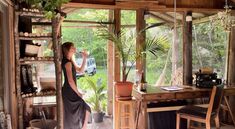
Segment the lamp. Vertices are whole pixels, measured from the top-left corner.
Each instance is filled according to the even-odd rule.
[[[228,4],[227,0],[225,0],[225,7],[224,5],[225,11],[219,12],[217,14],[215,19],[215,16],[210,17],[211,21],[218,20],[220,21],[220,25],[227,31],[230,31],[233,26],[235,26],[235,16],[231,16],[231,11],[230,7],[231,8]]]

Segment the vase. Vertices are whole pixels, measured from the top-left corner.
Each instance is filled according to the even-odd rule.
[[[116,93],[116,97],[119,99],[131,99],[132,97],[132,93],[133,83],[131,82],[117,82],[115,83]]]

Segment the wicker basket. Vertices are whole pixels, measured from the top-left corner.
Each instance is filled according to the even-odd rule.
[[[47,129],[54,129],[56,126],[57,122],[55,120],[47,119],[46,120],[42,119],[34,119],[30,121],[30,127],[32,128]]]

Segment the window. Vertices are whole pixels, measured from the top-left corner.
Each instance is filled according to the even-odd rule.
[[[213,71],[217,73],[218,78],[224,78],[225,76],[226,54],[227,43],[228,44],[227,34],[223,29],[222,27],[218,26],[214,26],[209,22],[205,23],[203,23],[195,25],[193,25],[193,45],[192,49],[193,61],[193,71],[196,72],[201,68],[204,67],[209,67],[213,68]]]

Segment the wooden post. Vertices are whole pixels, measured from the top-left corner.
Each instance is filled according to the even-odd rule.
[[[52,19],[52,36],[53,34],[52,40],[53,44],[54,60],[55,65],[56,85],[56,95],[57,113],[57,129],[63,129],[63,110],[62,93],[61,89],[62,87],[62,79],[61,62],[61,57],[60,46],[61,42],[58,37],[60,24],[61,21],[60,18],[56,18]]]
[[[184,21],[183,24],[183,84],[186,85],[192,85],[192,21],[186,21],[186,16],[192,16],[192,12],[187,12],[185,16],[185,12],[183,18],[184,18],[183,21]]]
[[[114,85],[114,84],[116,81],[120,81],[120,60],[116,55],[115,57],[116,53],[117,49],[116,51],[116,48],[113,54],[114,58],[113,56],[114,63],[113,61],[114,64],[113,69],[114,67],[113,71],[114,69],[114,78],[113,87]],[[120,26],[121,28],[121,13],[120,9],[115,9],[114,12],[114,24],[115,22],[114,27],[115,33],[119,33],[121,29]],[[120,118],[116,118],[117,110],[117,103],[115,97],[116,99],[116,93],[115,86],[113,89],[113,102],[114,100],[113,107],[115,109],[113,109],[115,112],[113,114],[114,117],[112,118],[114,118],[113,123],[114,121],[113,125],[114,127],[112,128],[117,129],[118,123],[116,121]]]
[[[108,85],[108,96],[107,109],[108,115],[113,115],[113,93],[114,93],[113,91],[114,73],[114,45],[111,41],[108,41],[107,48],[107,73],[108,77],[107,75]],[[111,10],[109,12],[109,21],[113,21],[114,19],[114,12],[115,11]],[[113,27],[114,27],[113,25],[109,25],[109,31],[113,31]]]
[[[143,30],[145,28],[146,24],[144,17],[144,14],[145,10],[143,9],[138,9],[136,12],[136,30],[137,34],[136,43],[136,51],[138,55],[142,53],[139,52],[143,49],[143,44],[145,43],[146,33],[144,32],[140,33],[142,29]],[[138,70],[138,72],[143,72],[141,71],[145,72],[143,73],[144,75],[143,76],[146,81],[146,55],[144,55],[143,58],[137,58],[136,63],[136,70]]]
[[[8,7],[10,8],[8,9],[9,15],[9,27],[8,27],[10,31],[9,36],[9,49],[10,47],[9,54],[9,58],[10,56],[9,63],[10,61],[9,66],[9,84],[9,96],[6,97],[10,97],[10,101],[8,106],[10,107],[9,110],[10,110],[9,113],[11,114],[12,128],[15,129],[17,128],[17,106],[14,105],[17,104],[16,84],[15,75],[15,69],[16,71],[15,62],[15,57],[14,40],[14,7],[9,5]]]
[[[233,85],[234,87],[235,83],[235,66],[234,68],[235,62],[235,27],[232,27],[231,30],[229,39],[228,58],[228,71],[227,69],[228,73],[227,80],[228,85]],[[229,96],[229,106],[231,107],[235,107],[235,96]],[[231,108],[231,109],[233,113],[233,118],[235,118],[235,108]],[[233,15],[234,17],[234,14]]]
[[[14,27],[15,43],[15,55],[16,63],[15,67],[16,73],[16,86],[17,100],[18,98],[17,103],[18,101],[17,105],[18,111],[16,115],[18,116],[18,122],[16,126],[19,129],[23,129],[23,109],[21,93],[21,88],[20,71],[20,60],[19,62],[20,56],[20,45],[18,33],[18,29],[19,15],[16,13],[15,12]]]

